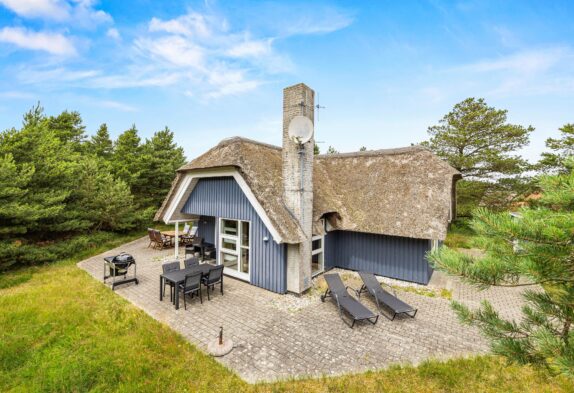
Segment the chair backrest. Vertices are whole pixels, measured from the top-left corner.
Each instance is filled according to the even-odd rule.
[[[155,241],[154,229],[150,228],[147,229],[149,238],[151,241]]]
[[[379,282],[376,278],[374,274],[360,271],[359,274],[364,284],[367,288],[369,291],[374,292],[373,291],[377,292],[381,290],[381,286]]]
[[[185,223],[183,230],[183,235],[187,235],[191,228],[189,225],[190,224]]]
[[[154,236],[156,242],[160,242],[161,243],[163,241],[161,233],[159,230],[153,230]]]
[[[202,273],[200,272],[195,272],[185,276],[184,286],[185,290],[190,289],[194,289],[199,288],[201,281]]]
[[[207,280],[209,283],[213,283],[218,281],[222,278],[224,266],[220,265],[210,270],[208,274]]]
[[[194,257],[192,257],[184,260],[184,264],[185,268],[187,268],[199,265],[199,261],[198,258]]]
[[[338,273],[333,273],[331,274],[324,274],[324,278],[331,292],[339,296],[349,296],[345,286]]]
[[[198,226],[192,226],[189,231],[188,235],[192,237],[195,237],[197,234],[198,230]]]
[[[202,245],[204,239],[201,237],[196,237],[192,240],[192,244],[195,246],[199,246]]]
[[[163,273],[168,273],[168,272],[180,270],[180,265],[179,261],[174,261],[166,263],[165,262],[162,266],[162,269]]]

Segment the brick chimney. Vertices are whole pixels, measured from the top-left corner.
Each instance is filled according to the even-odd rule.
[[[311,271],[313,195],[313,174],[314,138],[302,145],[291,139],[288,134],[289,124],[294,117],[299,115],[306,116],[314,123],[314,91],[304,84],[300,83],[296,85],[285,88],[283,92],[283,134],[282,155],[284,200],[287,206],[298,221],[306,239],[301,243],[287,245],[287,290],[294,293],[300,294],[311,286]]]

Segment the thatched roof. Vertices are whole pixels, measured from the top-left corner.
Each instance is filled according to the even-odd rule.
[[[415,146],[405,148],[316,156],[314,164],[314,221],[326,217],[334,229],[427,239],[444,239],[451,212],[454,180],[461,176],[457,171],[422,147]],[[182,178],[181,173],[202,169],[228,167],[236,167],[286,243],[297,243],[304,239],[303,232],[284,203],[282,193],[282,160],[280,148],[246,139],[236,137],[227,139],[181,168],[163,205],[156,215],[157,220],[161,219],[167,206]]]

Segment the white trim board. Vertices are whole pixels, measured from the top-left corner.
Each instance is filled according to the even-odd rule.
[[[247,184],[245,180],[235,168],[228,169],[196,171],[185,174],[176,191],[175,196],[167,207],[166,212],[162,218],[165,223],[169,223],[173,222],[172,217],[183,207],[182,205],[187,199],[193,190],[198,179],[214,177],[233,177],[271,234],[275,243],[282,243],[283,240],[279,233],[273,225],[267,214]]]

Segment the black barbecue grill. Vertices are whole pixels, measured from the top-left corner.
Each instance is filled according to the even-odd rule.
[[[136,277],[136,262],[132,255],[122,252],[120,255],[104,257],[104,283],[108,278],[112,278],[112,289],[114,290],[116,286],[132,282],[139,283]],[[129,270],[133,265],[133,278],[127,278]],[[116,281],[116,278],[123,276],[123,279]]]

